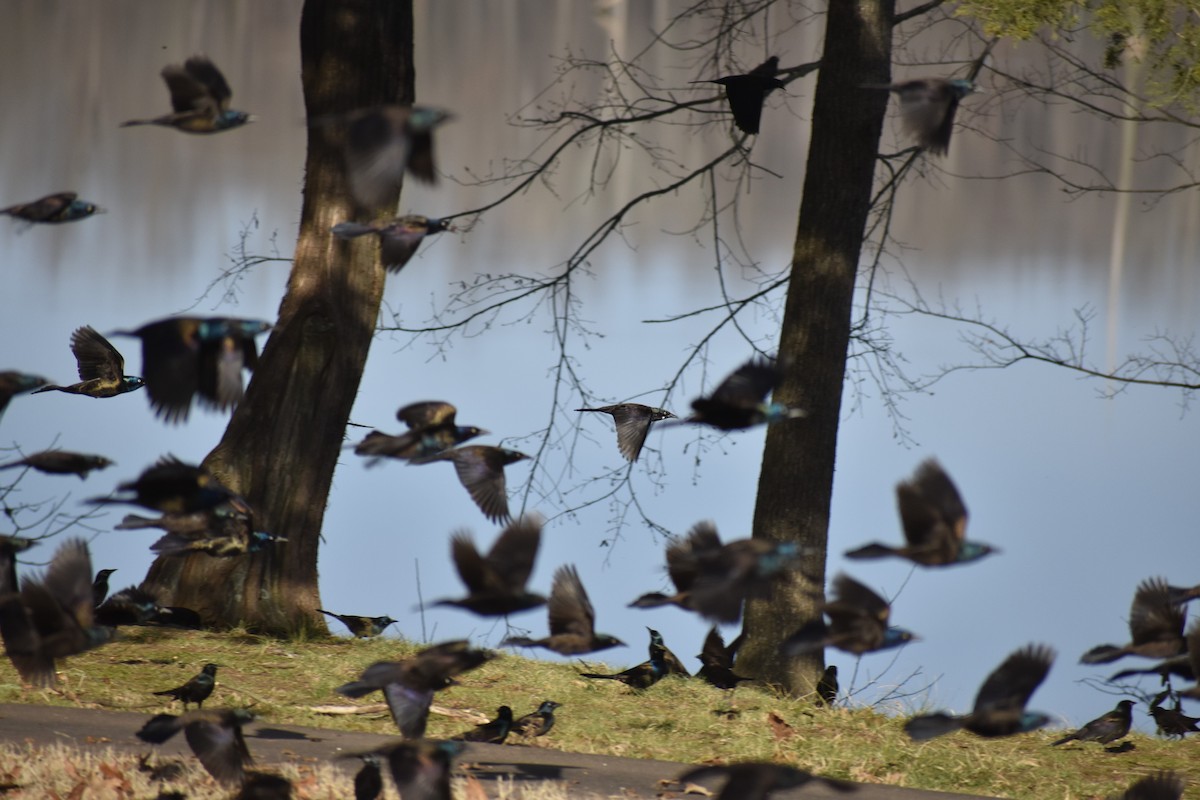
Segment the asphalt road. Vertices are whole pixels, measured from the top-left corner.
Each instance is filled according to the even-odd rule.
[[[552,780],[566,782],[572,794],[627,798],[695,798],[660,783],[676,777],[691,766],[677,763],[571,753],[535,747],[470,744],[459,762],[471,764],[471,773],[490,789],[489,784],[502,777],[516,781]],[[97,747],[123,748],[140,754],[148,747],[133,735],[149,718],[148,714],[19,704],[0,704],[0,741],[74,744],[82,749]],[[262,721],[246,728],[247,744],[260,765],[334,758],[344,753],[370,749],[395,738],[373,734],[297,726],[277,727]],[[864,784],[854,793],[838,793],[823,785],[813,784],[797,790],[775,793],[775,798],[851,798],[863,800],[965,800],[973,796]],[[165,754],[188,754],[182,735],[158,747]],[[350,773],[358,769],[359,761],[350,759],[332,761]]]

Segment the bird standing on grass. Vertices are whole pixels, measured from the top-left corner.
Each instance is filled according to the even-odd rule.
[[[820,619],[806,625],[787,639],[780,648],[784,654],[793,656],[816,651],[825,647],[834,647],[855,655],[898,647],[917,638],[911,631],[889,625],[891,606],[880,596],[864,585],[844,574],[839,574],[833,581],[834,599],[822,605],[823,614],[829,618],[828,625]]]
[[[836,665],[829,665],[825,669],[816,686],[816,705],[824,705],[832,707],[836,701],[839,690],[838,677],[838,669]]]
[[[348,222],[339,223],[330,230],[337,238],[350,239],[370,234],[376,234],[380,242],[380,261],[388,272],[398,273],[408,263],[425,237],[452,229],[448,220],[431,218],[421,215],[408,215],[394,219],[385,225],[377,226]]]
[[[580,655],[626,644],[612,635],[595,632],[595,612],[574,565],[565,565],[558,568],[554,575],[548,609],[550,636],[536,640],[525,637],[509,637],[500,644],[509,646],[541,647],[564,655]]]
[[[1097,718],[1090,721],[1076,731],[1053,742],[1053,746],[1061,745],[1071,741],[1078,741],[1082,742],[1091,741],[1107,744],[1128,735],[1132,722],[1132,709],[1135,703],[1130,700],[1121,700],[1116,708]]]
[[[1156,577],[1143,580],[1137,588],[1130,610],[1129,625],[1132,641],[1124,645],[1105,644],[1097,646],[1084,653],[1080,660],[1083,664],[1109,663],[1128,655],[1136,655],[1150,658],[1165,659],[1188,652],[1184,637],[1185,609],[1175,602],[1170,587],[1164,579]]]
[[[232,93],[224,76],[210,59],[201,54],[188,59],[181,65],[172,64],[162,68],[161,75],[170,93],[173,113],[149,119],[137,119],[124,122],[121,127],[152,125],[171,127],[184,132],[196,134],[211,134],[233,129],[252,121],[251,114],[228,108]]]
[[[595,408],[578,408],[577,412],[598,412],[610,414],[613,418],[616,429],[618,449],[629,462],[636,462],[653,423],[667,419],[673,419],[677,416],[664,409],[633,403],[621,403]]]
[[[555,723],[554,711],[562,705],[554,701],[547,700],[542,702],[538,709],[517,719],[513,724],[511,733],[516,736],[530,738],[543,736],[549,733]]]
[[[118,570],[116,569],[102,569],[96,572],[92,585],[93,597],[93,606],[98,607],[103,603],[107,596],[109,591],[109,577]],[[2,586],[0,587],[0,594],[4,594]]]
[[[5,214],[29,223],[38,223],[53,224],[74,221],[105,211],[93,203],[78,199],[76,192],[60,192],[43,197],[35,201],[9,206],[0,210],[0,214]]]
[[[481,724],[470,730],[452,737],[451,740],[496,744],[503,744],[512,728],[514,722],[512,709],[505,704],[497,708],[497,718]]]
[[[88,325],[75,330],[71,337],[71,349],[77,363],[77,371],[81,382],[65,386],[47,384],[33,393],[54,391],[87,396],[94,398],[108,398],[140,389],[145,383],[141,377],[124,375],[124,359],[120,352],[103,336]]]
[[[504,616],[545,605],[547,598],[527,590],[526,584],[533,569],[540,543],[543,519],[536,515],[526,515],[508,525],[493,544],[486,557],[480,554],[468,531],[458,531],[451,537],[451,555],[460,577],[468,590],[467,597],[459,599],[444,599],[433,602],[433,606],[451,606],[465,609],[482,616]]]
[[[190,748],[213,778],[222,783],[241,784],[245,776],[245,767],[253,763],[242,732],[243,726],[255,720],[254,714],[245,709],[206,710],[195,710],[178,715],[160,714],[150,719],[136,734],[141,740],[154,744],[161,744],[182,730]]]
[[[615,674],[595,673],[579,673],[581,677],[592,679],[605,679],[618,681],[635,690],[643,690],[652,686],[667,675],[667,666],[664,659],[664,648],[651,645],[649,661],[642,663]]]
[[[1167,690],[1157,695],[1149,706],[1149,713],[1155,721],[1158,734],[1171,738],[1183,738],[1189,733],[1200,732],[1200,728],[1196,725],[1200,722],[1200,718],[1192,718],[1182,713],[1181,700],[1176,696],[1173,708],[1166,708],[1161,705],[1170,696],[1171,692]]]
[[[655,656],[655,650],[661,650],[661,656],[666,668],[666,675],[679,675],[683,677],[691,677],[690,673],[679,658],[666,646],[662,634],[656,630],[647,627],[649,637],[648,654],[651,659]]]
[[[717,688],[730,691],[736,688],[737,684],[750,679],[733,672],[733,663],[736,652],[742,641],[740,636],[727,647],[724,643],[723,638],[716,626],[712,626],[702,646],[702,651],[697,657],[703,664],[697,675]]]
[[[166,690],[153,692],[154,695],[170,697],[183,703],[185,713],[189,703],[195,703],[198,709],[202,707],[203,702],[211,696],[215,687],[215,677],[218,665],[211,663],[203,665],[202,671],[178,687]]]
[[[386,628],[397,621],[387,616],[378,616],[374,617],[338,614],[321,609],[317,609],[318,612],[341,621],[348,628],[355,638],[371,638],[381,635]]]

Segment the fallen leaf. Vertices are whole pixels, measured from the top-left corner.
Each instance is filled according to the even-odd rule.
[[[488,800],[487,794],[481,782],[475,776],[468,776],[465,782],[463,796],[465,800]]]
[[[684,784],[683,792],[686,794],[695,794],[707,797],[713,796],[713,792],[705,787],[691,782]]]
[[[789,724],[776,712],[773,711],[768,714],[768,721],[772,729],[773,735],[776,741],[782,741],[796,736],[796,730]]]

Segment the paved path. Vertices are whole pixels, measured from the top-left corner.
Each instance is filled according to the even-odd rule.
[[[473,766],[472,774],[485,784],[501,777],[517,781],[546,779],[566,782],[573,795],[591,794],[606,797],[635,798],[695,798],[699,796],[667,791],[659,782],[679,775],[689,766],[677,763],[571,753],[537,747],[470,744],[460,760]],[[57,743],[72,744],[81,748],[110,747],[142,752],[148,747],[133,735],[150,718],[148,714],[20,704],[0,704],[0,741]],[[250,725],[245,731],[248,745],[259,764],[332,759],[343,753],[368,750],[395,738],[373,734],[298,726],[276,727],[267,722]],[[852,798],[856,800],[968,800],[971,796],[865,784],[852,794],[836,793],[824,785],[814,784],[798,790],[776,793],[774,798]],[[187,747],[181,735],[158,747],[166,754],[187,754]],[[332,761],[350,773],[359,767],[357,759]]]

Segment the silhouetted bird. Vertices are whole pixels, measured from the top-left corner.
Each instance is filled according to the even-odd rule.
[[[334,690],[347,697],[358,698],[377,690],[382,691],[393,718],[402,734],[409,738],[418,738],[424,735],[430,705],[435,692],[452,684],[455,676],[479,666],[496,657],[491,651],[471,648],[467,640],[456,640],[438,644],[418,652],[414,657],[397,662],[377,662],[369,666],[357,680],[338,687]]]
[[[829,618],[828,625],[819,619],[804,626],[785,641],[780,649],[787,655],[798,655],[815,651],[825,647],[834,647],[856,655],[900,646],[916,638],[910,631],[889,625],[891,606],[871,589],[844,574],[839,574],[833,581],[834,600],[823,603],[823,614]]]
[[[95,610],[95,619],[98,624],[113,627],[145,624],[151,622],[160,609],[156,595],[150,591],[140,587],[130,586],[111,595],[99,606]]]
[[[41,579],[26,577],[21,581],[20,592],[10,591],[0,597],[0,632],[6,652],[22,679],[39,688],[51,688],[55,682],[55,661],[101,645],[113,638],[113,629],[95,624],[92,587],[93,573],[87,542],[77,538],[68,540],[59,546]],[[11,561],[22,542],[11,537],[5,543],[6,560],[11,562],[3,582],[8,583],[13,580]]]
[[[168,696],[183,703],[185,713],[189,703],[195,703],[198,708],[202,708],[202,704],[212,694],[215,687],[215,677],[218,665],[211,663],[203,665],[202,671],[178,687],[166,690],[153,692],[155,696]]]
[[[497,717],[461,734],[451,737],[452,740],[499,744],[503,744],[510,732],[514,722],[512,709],[505,704],[497,708]]]
[[[562,705],[556,702],[547,700],[542,702],[537,710],[519,718],[513,723],[511,733],[515,736],[530,738],[543,736],[550,732],[555,723],[554,711]]]
[[[157,415],[172,423],[187,421],[193,397],[198,393],[202,403],[223,411],[237,404],[243,395],[242,369],[253,370],[257,364],[258,352],[254,337],[271,329],[270,323],[260,320],[224,318],[172,317],[149,323],[133,331],[115,331],[112,335],[138,336],[142,341],[143,362],[142,370],[151,405]]]
[[[455,741],[418,740],[390,742],[369,752],[349,754],[345,756],[364,759],[367,755],[386,760],[394,783],[400,796],[406,800],[451,800],[450,778],[453,758],[463,751],[465,744]]]
[[[107,597],[109,589],[109,577],[118,570],[116,569],[102,569],[96,572],[92,585],[93,599],[93,605],[97,607],[101,605]],[[0,587],[0,594],[3,593],[2,587]]]
[[[595,408],[578,408],[577,412],[600,412],[610,414],[613,418],[616,429],[618,449],[628,461],[634,462],[638,459],[652,424],[665,419],[675,419],[676,415],[666,410],[635,403],[621,403]]]
[[[749,134],[759,134],[761,114],[766,96],[771,90],[784,88],[786,84],[775,76],[778,72],[779,57],[772,56],[766,61],[745,74],[733,75],[705,81],[693,81],[693,83],[716,83],[725,86],[726,95],[737,129]]]
[[[231,800],[293,800],[293,784],[287,779],[277,774],[251,771],[246,773],[243,783],[239,791]]]
[[[81,480],[85,479],[91,471],[106,468],[114,463],[109,459],[100,455],[84,454],[54,449],[33,453],[19,460],[0,465],[0,470],[22,467],[34,469],[45,474],[68,475],[77,475]]]
[[[90,498],[88,502],[96,504],[128,503],[167,513],[189,513],[211,509],[238,496],[220,484],[214,476],[205,468],[185,463],[172,456],[165,456],[142,473],[136,481],[123,483],[118,486],[117,492],[132,493],[132,496]]]
[[[37,544],[36,540],[27,538],[0,534],[0,598],[18,590],[18,582],[16,570],[16,555]]]
[[[136,734],[141,740],[154,744],[161,744],[182,730],[190,748],[213,778],[222,783],[242,783],[246,766],[253,763],[242,733],[242,727],[254,721],[254,715],[247,709],[208,710],[195,710],[178,715],[160,714],[150,719]]]
[[[71,348],[77,363],[77,371],[81,382],[65,386],[47,384],[33,393],[56,391],[98,398],[109,398],[141,388],[144,384],[143,378],[124,375],[124,358],[116,348],[103,336],[88,325],[75,330],[71,337]]]
[[[922,78],[884,86],[871,86],[866,88],[886,89],[897,94],[899,101],[901,114],[905,129],[916,138],[919,147],[933,155],[943,155],[947,153],[953,128],[955,114],[961,99],[975,90],[970,81],[960,79]]]
[[[468,531],[458,531],[451,537],[451,553],[457,570],[469,593],[467,597],[460,599],[446,599],[435,601],[433,606],[453,606],[466,609],[483,616],[502,616],[539,607],[546,603],[546,597],[528,591],[525,585],[533,569],[540,542],[543,520],[538,515],[526,515],[507,526],[493,544],[486,557],[479,553]]]
[[[82,219],[104,211],[105,210],[92,203],[78,199],[76,192],[62,192],[49,195],[28,203],[17,204],[1,209],[0,214],[6,214],[29,223],[62,223]]]
[[[433,184],[437,181],[433,142],[433,130],[451,118],[451,114],[441,109],[424,106],[385,105],[354,112],[343,118],[347,123],[345,152],[352,194],[363,206],[380,206],[394,200],[406,170],[422,182]]]
[[[684,677],[691,677],[690,673],[679,658],[666,646],[662,634],[656,630],[647,627],[649,635],[649,657],[654,658],[656,648],[662,651],[662,659],[666,667],[666,675],[680,675]]]
[[[318,612],[337,619],[348,628],[355,638],[371,638],[381,635],[386,628],[397,621],[385,615],[374,617],[338,614],[321,609],[317,609]]]
[[[901,482],[895,487],[906,545],[897,547],[876,542],[844,553],[849,559],[870,559],[896,555],[923,566],[942,566],[972,562],[995,551],[990,545],[965,540],[968,517],[967,510],[952,480],[935,459],[928,459],[919,466],[911,480]]]
[[[122,123],[122,127],[141,125],[155,125],[171,127],[184,132],[196,134],[208,134],[236,128],[253,120],[250,114],[228,108],[232,93],[226,79],[207,56],[198,55],[190,58],[181,65],[172,64],[163,68],[161,74],[171,95],[172,113],[151,119],[135,119]]]
[[[855,784],[814,775],[783,764],[767,762],[743,762],[717,766],[708,766],[692,769],[677,777],[676,782],[682,784],[691,783],[717,776],[727,777],[726,783],[714,800],[763,800],[774,791],[800,787],[814,781],[840,792],[852,791],[858,788]]]
[[[766,398],[776,387],[782,377],[773,359],[756,358],[745,363],[718,385],[711,395],[695,399],[692,403],[693,414],[680,422],[705,424],[723,430],[740,430],[764,423],[768,424],[806,416],[806,411],[775,402],[766,403]]]
[[[379,756],[373,753],[355,754],[364,764],[356,774],[354,779],[355,793],[355,800],[376,800],[383,793],[383,782],[381,768],[381,762]]]
[[[1112,795],[1108,800],[1181,800],[1185,788],[1183,780],[1173,772],[1160,772],[1135,781],[1126,791],[1118,795]]]
[[[468,445],[430,455],[410,459],[412,464],[424,464],[436,461],[451,461],[455,466],[459,480],[469,493],[475,503],[489,520],[495,522],[507,522],[510,518],[504,469],[506,465],[530,458],[526,454],[498,447],[483,445]]]
[[[40,376],[11,370],[9,371],[0,371],[0,418],[15,395],[32,391],[49,383],[46,379]]]
[[[1034,691],[1046,677],[1055,656],[1054,650],[1044,645],[1028,645],[1012,654],[988,676],[977,695],[973,711],[965,715],[939,713],[914,717],[905,724],[905,731],[914,740],[927,740],[962,728],[983,737],[997,737],[1032,731],[1048,724],[1050,717],[1044,713],[1028,711],[1025,707]]]
[[[1128,735],[1132,722],[1132,709],[1135,703],[1130,700],[1122,700],[1117,704],[1116,708],[1097,718],[1090,721],[1076,731],[1053,742],[1054,746],[1061,745],[1071,741],[1077,740],[1081,742],[1094,741],[1103,744],[1107,744]]]
[[[488,432],[473,426],[459,426],[455,425],[456,407],[443,401],[426,401],[406,405],[396,412],[396,417],[410,428],[405,434],[394,436],[376,430],[371,432],[355,448],[355,454],[375,457],[367,463],[374,466],[382,456],[406,460],[437,454],[468,440]]]
[[[837,677],[838,669],[836,665],[828,665],[824,671],[816,686],[816,705],[834,706],[839,690],[839,686]]]
[[[1162,703],[1170,696],[1171,692],[1167,690],[1158,694],[1153,700],[1149,707],[1149,712],[1156,723],[1158,734],[1171,738],[1184,738],[1188,733],[1200,732],[1200,728],[1196,725],[1200,722],[1200,718],[1193,718],[1182,713],[1181,701],[1176,696],[1173,708],[1162,707]]]
[[[733,670],[733,662],[736,651],[741,642],[741,636],[727,647],[718,629],[714,625],[706,636],[701,652],[697,657],[703,665],[696,675],[717,688],[725,690],[734,690],[738,683],[751,679],[737,674]]]
[[[410,261],[424,237],[453,229],[448,220],[431,218],[420,215],[407,215],[396,218],[386,225],[377,226],[348,222],[339,223],[333,227],[331,232],[336,236],[343,239],[349,239],[376,233],[380,242],[380,261],[388,272],[399,272]]]
[[[1092,648],[1081,657],[1080,662],[1085,664],[1113,662],[1129,654],[1162,659],[1187,652],[1184,635],[1185,610],[1174,602],[1169,586],[1163,578],[1149,578],[1139,584],[1132,603],[1129,620],[1132,642],[1125,645],[1106,644]]]
[[[542,647],[564,655],[579,655],[625,645],[622,641],[611,635],[594,632],[595,612],[573,564],[558,567],[554,575],[548,609],[550,636],[536,640],[525,637],[509,637],[500,644],[512,646]]]

